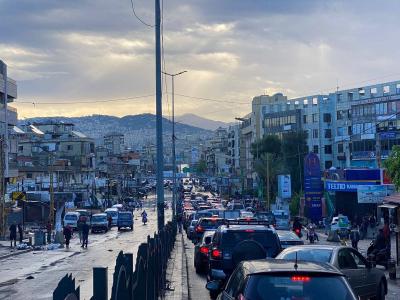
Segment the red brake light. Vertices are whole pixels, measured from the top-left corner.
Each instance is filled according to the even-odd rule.
[[[199,250],[200,252],[200,253],[204,254],[208,254],[209,250],[208,247],[202,246],[202,248],[201,246]]]
[[[296,229],[295,232],[298,233],[301,231],[298,229]]]
[[[218,249],[213,249],[211,253],[212,258],[218,259],[222,258],[222,251]]]
[[[246,229],[245,232],[256,232],[252,229]]]
[[[292,281],[301,282],[308,282],[312,279],[310,277],[306,276],[292,276],[291,279]]]
[[[200,226],[197,226],[196,228],[196,232],[197,232],[200,233],[198,232],[203,232],[204,230],[205,229]]]

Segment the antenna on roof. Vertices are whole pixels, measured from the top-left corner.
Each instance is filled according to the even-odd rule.
[[[298,266],[297,261],[298,263],[298,259],[297,250],[295,253],[295,262],[294,267],[297,272]]]

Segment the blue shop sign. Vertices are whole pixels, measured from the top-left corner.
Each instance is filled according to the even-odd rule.
[[[338,181],[326,180],[325,183],[325,190],[330,191],[352,192],[357,192],[357,187],[361,185],[376,185],[378,181],[364,181],[360,182],[342,181]]]

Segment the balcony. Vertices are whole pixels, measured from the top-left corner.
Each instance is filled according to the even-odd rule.
[[[7,111],[8,111],[7,115],[8,123],[9,125],[16,126],[18,121],[17,111],[15,108],[8,106],[7,107]],[[5,116],[4,105],[0,104],[0,122],[4,123],[5,121]]]
[[[17,86],[16,81],[10,78],[8,78],[7,81],[8,85],[7,83],[8,91],[7,89],[8,95],[9,97],[13,98],[17,98]],[[4,93],[4,86],[5,88],[4,82],[4,78],[2,74],[0,74],[0,92],[3,93]]]

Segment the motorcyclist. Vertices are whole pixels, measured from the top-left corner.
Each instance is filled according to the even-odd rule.
[[[145,225],[147,222],[147,213],[144,209],[143,212],[141,213],[142,219],[142,221]]]
[[[319,240],[318,236],[315,231],[316,227],[316,225],[312,222],[311,221],[307,227],[308,231],[307,235],[307,239],[311,240],[310,239],[310,236],[313,236],[314,240],[320,241]]]
[[[300,222],[299,218],[296,217],[293,223],[293,230],[300,238],[301,236],[301,232],[302,226]]]

